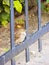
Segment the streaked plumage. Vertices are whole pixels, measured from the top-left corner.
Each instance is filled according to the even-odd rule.
[[[24,29],[20,29],[16,31],[18,32],[15,33],[15,39],[16,37],[15,43],[18,44],[19,44],[25,40],[26,34],[26,30]]]

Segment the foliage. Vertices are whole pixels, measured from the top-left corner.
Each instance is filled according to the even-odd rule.
[[[20,19],[16,20],[16,23],[19,24],[23,24],[24,22],[24,20],[23,19]]]
[[[47,3],[49,3],[49,0],[46,0]]]
[[[10,20],[10,0],[0,0],[0,26],[1,24],[5,27],[7,27],[7,25]],[[18,1],[20,0],[14,0],[13,2],[15,10],[20,13],[22,13],[22,4],[20,4],[24,1],[22,0]]]
[[[44,10],[45,12],[49,12],[49,0],[47,0],[43,3],[43,1],[41,6],[43,11]]]
[[[20,14],[22,11],[22,3],[21,5],[19,1],[14,1],[14,7]]]
[[[7,25],[10,20],[10,0],[0,0],[0,25],[4,25],[2,26],[7,27]],[[24,2],[26,0],[13,0],[14,9],[19,13],[22,13],[22,9],[23,9],[25,5]],[[49,12],[49,0],[41,0],[42,2],[42,7],[41,5],[42,10],[47,11],[45,12]],[[37,4],[37,0],[30,0],[31,1],[28,0],[29,2],[32,1],[34,2],[35,1]],[[21,23],[21,20],[20,21]]]

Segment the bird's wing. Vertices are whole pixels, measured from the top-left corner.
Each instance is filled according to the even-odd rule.
[[[15,38],[18,39],[20,37],[20,33],[16,33],[18,34],[15,34]]]

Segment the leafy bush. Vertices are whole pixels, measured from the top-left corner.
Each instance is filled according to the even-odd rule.
[[[7,27],[7,25],[10,20],[10,0],[0,0],[0,25],[4,25],[2,26]],[[22,13],[22,9],[24,8],[25,4],[24,5],[24,0],[15,0],[13,1],[14,7],[14,8],[18,13]],[[41,0],[42,2],[42,10],[47,11],[45,12],[49,12],[49,0]],[[30,1],[34,3],[35,2],[37,2],[37,0],[29,0],[31,1],[27,0],[30,2]]]
[[[43,0],[42,3],[42,10],[46,12],[49,12],[49,0],[45,0],[43,4]]]
[[[2,24],[5,28],[10,20],[10,4],[9,0],[0,0],[0,26]],[[15,10],[20,13],[22,12],[22,4],[20,4],[24,1],[22,0],[18,1],[20,0],[14,0],[13,2]]]

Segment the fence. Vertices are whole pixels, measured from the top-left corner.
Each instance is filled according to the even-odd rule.
[[[26,61],[27,63],[30,59],[29,55],[30,57],[29,52],[29,46],[33,44],[37,39],[38,41],[38,45],[39,53],[42,49],[42,43],[40,37],[41,39],[41,35],[42,37],[45,33],[49,32],[49,23],[48,23],[45,25],[41,27],[41,2],[40,1],[42,0],[38,0],[38,30],[33,34],[29,36],[28,33],[28,0],[25,0],[25,15],[26,19],[25,17],[26,21],[26,31],[27,29],[26,34],[27,34],[26,39],[23,43],[22,41],[22,44],[17,46],[14,46],[14,13],[13,4],[13,0],[10,0],[10,6],[11,16],[10,29],[10,33],[11,45],[11,49],[7,52],[1,56],[0,57],[0,65],[4,65],[5,64],[10,60],[11,60],[11,65],[15,65],[15,59],[13,57],[17,55],[25,49],[26,55]],[[41,31],[42,31],[42,32],[41,33]]]

